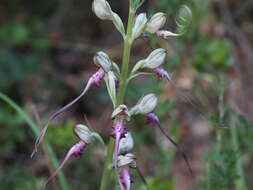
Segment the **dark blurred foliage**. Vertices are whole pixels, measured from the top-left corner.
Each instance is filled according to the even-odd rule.
[[[234,182],[238,177],[236,166],[239,157],[243,162],[248,189],[252,186],[252,142],[253,132],[252,128],[253,100],[253,51],[252,47],[253,41],[253,3],[249,0],[146,0],[139,12],[147,11],[149,16],[158,11],[166,12],[168,16],[167,29],[176,31],[175,18],[179,7],[184,3],[190,7],[193,14],[192,23],[183,36],[165,41],[152,36],[146,41],[139,38],[134,45],[132,63],[148,55],[152,48],[163,47],[167,49],[169,56],[164,67],[170,74],[181,90],[180,94],[164,81],[159,81],[154,77],[141,77],[130,84],[127,94],[127,103],[132,106],[143,94],[151,92],[157,93],[160,99],[156,113],[161,118],[163,126],[182,146],[189,158],[195,173],[194,180],[189,174],[183,160],[172,145],[151,126],[146,124],[143,117],[136,117],[129,123],[135,139],[135,152],[138,158],[138,164],[149,184],[150,190],[223,189],[236,189]],[[106,52],[120,65],[122,50],[122,39],[109,21],[101,21],[91,11],[91,0],[75,0],[71,1],[63,0],[43,1],[1,0],[0,5],[0,91],[6,94],[25,109],[34,120],[37,112],[42,123],[46,122],[52,112],[78,95],[90,75],[96,69],[92,61],[94,53],[100,49]],[[35,138],[31,130],[21,117],[5,103],[0,102],[0,189],[31,190],[41,189],[49,173],[45,153],[40,152],[33,161],[29,157]],[[84,113],[96,131],[101,132],[107,143],[111,123],[110,116],[112,109],[105,87],[95,88],[51,125],[46,136],[56,152],[57,157],[61,159],[76,139],[72,132],[72,127],[77,123],[84,123]],[[104,160],[104,147],[93,145],[87,149],[81,159],[75,159],[67,165],[64,171],[72,189],[98,189]],[[126,22],[128,10],[128,1],[124,0],[114,1],[110,0],[111,6],[122,18]],[[231,125],[236,125],[239,142],[239,149],[235,149],[231,132]],[[135,178],[134,189],[146,189],[138,176],[133,170]],[[197,106],[195,110],[182,96],[187,96]],[[51,189],[58,189],[57,182]]]

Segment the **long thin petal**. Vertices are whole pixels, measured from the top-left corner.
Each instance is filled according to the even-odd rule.
[[[192,176],[193,176],[193,171],[191,167],[190,163],[186,155],[179,145],[180,144],[178,144],[168,135],[166,133],[161,126],[162,125],[157,124],[156,126],[160,129],[161,133],[174,145],[182,156]]]
[[[76,154],[80,154],[80,153],[84,148],[87,145],[84,142],[80,141],[77,143],[70,149],[65,157],[58,168],[54,171],[48,179],[44,187],[44,190],[48,184],[59,172],[64,166],[70,158],[71,156]]]
[[[116,170],[118,161],[119,145],[121,135],[120,132],[117,132],[115,136],[115,142],[114,155],[113,160],[114,158],[114,167]]]
[[[63,107],[61,108],[56,112],[52,115],[47,123],[42,129],[40,134],[37,138],[35,144],[34,149],[31,155],[31,159],[37,151],[38,147],[41,143],[43,139],[50,122],[55,119],[55,118],[61,114],[67,109],[74,104],[84,96],[85,94],[89,89],[93,83],[93,79],[91,78],[90,78],[85,88],[79,96],[77,97],[72,101]]]
[[[189,103],[190,103],[191,106],[198,112],[199,112],[200,116],[204,119],[208,121],[210,120],[204,115],[203,111],[198,108],[188,96],[184,95],[176,84],[170,77],[169,75],[166,75],[166,78],[169,83],[172,84],[172,85],[176,90],[178,94],[181,94],[181,96],[184,100],[185,101]]]
[[[148,190],[148,184],[144,176],[139,167],[136,167],[136,170],[142,181]]]

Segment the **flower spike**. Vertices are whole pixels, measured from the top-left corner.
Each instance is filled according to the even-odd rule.
[[[146,116],[148,120],[149,121],[154,125],[158,127],[162,134],[177,148],[179,152],[182,156],[191,174],[192,175],[193,175],[193,171],[190,164],[188,159],[185,153],[183,152],[185,151],[182,151],[180,146],[168,135],[166,133],[163,129],[160,124],[159,118],[153,113],[150,113],[146,114]]]
[[[37,151],[38,146],[39,146],[42,141],[48,127],[50,122],[60,115],[67,109],[77,102],[77,101],[81,99],[90,88],[92,85],[99,86],[101,82],[105,75],[105,74],[104,70],[100,68],[97,72],[92,75],[88,81],[85,88],[79,96],[69,103],[63,107],[61,108],[57,111],[50,117],[48,122],[47,123],[43,128],[40,134],[36,140],[34,149],[31,155],[31,159]]]
[[[79,141],[79,142],[72,146],[72,148],[70,149],[65,157],[58,168],[54,171],[48,179],[45,185],[44,190],[48,184],[58,173],[64,166],[71,157],[72,156],[77,156],[75,157],[81,156],[81,154],[84,149],[87,145],[88,144],[82,141]]]

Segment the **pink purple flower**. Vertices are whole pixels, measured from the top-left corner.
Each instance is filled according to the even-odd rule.
[[[34,149],[31,155],[32,158],[36,152],[38,147],[42,141],[48,127],[50,122],[60,115],[67,109],[77,102],[77,101],[81,99],[90,88],[93,84],[94,85],[98,87],[99,87],[103,78],[104,78],[105,74],[104,70],[101,67],[97,72],[92,75],[88,81],[85,88],[84,89],[81,94],[72,101],[63,107],[61,108],[57,111],[50,117],[48,122],[47,123],[43,128],[40,134],[36,140]]]
[[[117,165],[119,149],[119,143],[121,138],[125,137],[126,132],[127,134],[126,127],[124,125],[122,120],[121,120],[117,122],[112,126],[113,130],[110,135],[111,136],[114,138],[115,138],[114,155],[114,166],[116,169]]]
[[[129,167],[126,165],[127,166],[122,166],[120,170],[119,176],[119,180],[121,188],[121,190],[129,190],[131,189],[132,177],[129,171]]]
[[[80,157],[82,153],[82,152],[87,145],[88,144],[82,141],[79,141],[79,142],[72,146],[58,168],[54,171],[48,179],[45,185],[45,189],[46,187],[46,186],[58,173],[64,166],[67,162],[72,156]]]

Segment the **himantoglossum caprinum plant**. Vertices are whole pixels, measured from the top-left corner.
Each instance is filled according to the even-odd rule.
[[[136,11],[142,4],[144,0],[129,0],[129,14],[127,28],[126,30],[121,19],[117,13],[113,12],[109,4],[106,0],[94,0],[92,4],[92,9],[96,16],[103,20],[108,20],[112,22],[116,28],[122,35],[124,43],[124,49],[121,68],[104,52],[101,51],[96,53],[93,60],[98,69],[89,79],[80,95],[62,108],[52,114],[47,123],[43,128],[39,136],[36,141],[34,149],[31,156],[35,154],[48,128],[50,122],[65,111],[79,100],[90,90],[92,86],[100,87],[104,79],[113,107],[112,115],[111,116],[112,122],[111,133],[107,136],[111,136],[114,143],[109,143],[107,158],[105,164],[101,182],[100,190],[108,189],[110,177],[107,176],[112,172],[116,172],[118,178],[118,182],[122,190],[130,190],[133,181],[130,172],[130,167],[139,170],[136,163],[136,158],[132,152],[134,146],[134,142],[128,124],[133,115],[141,114],[145,116],[154,126],[158,128],[161,132],[178,150],[182,155],[190,171],[192,172],[189,162],[185,154],[180,147],[163,129],[158,118],[154,112],[158,99],[156,95],[152,93],[142,96],[136,104],[130,108],[124,104],[125,100],[125,93],[129,82],[136,77],[142,75],[155,75],[160,78],[163,78],[170,82],[178,89],[167,72],[161,67],[166,59],[166,49],[160,48],[151,51],[147,57],[138,61],[129,72],[129,64],[131,48],[134,40],[148,33],[164,39],[179,36],[183,34],[182,30],[177,33],[172,32],[168,30],[163,30],[166,20],[166,13],[159,12],[147,18],[146,13],[137,14]],[[59,167],[49,178],[47,183],[58,173],[72,156],[79,156],[84,149],[92,142],[96,139],[103,141],[99,134],[91,131],[87,126],[79,124],[75,126],[74,131],[79,138],[81,140],[74,145],[70,149]],[[182,6],[180,10],[183,14],[177,21],[179,28],[184,29],[184,23],[188,23],[188,16],[191,20],[191,10],[186,6]],[[110,153],[110,148],[113,148],[114,152]]]

